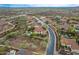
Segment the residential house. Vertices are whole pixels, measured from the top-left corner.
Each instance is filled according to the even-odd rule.
[[[74,39],[69,39],[62,37],[61,40],[61,45],[64,46],[65,45],[71,48],[71,52],[74,53],[78,53],[79,55],[79,46]]]
[[[60,28],[64,31],[66,32],[68,30],[69,24],[67,23],[67,19],[61,19],[60,22]]]
[[[46,34],[46,30],[40,25],[36,25],[35,27],[34,25],[34,32],[42,34]]]

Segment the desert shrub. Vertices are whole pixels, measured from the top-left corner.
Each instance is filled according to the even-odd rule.
[[[2,47],[1,45],[0,49],[0,53],[1,55],[5,54],[8,50],[8,48],[6,47]]]
[[[7,39],[15,37],[20,33],[17,32],[12,32],[6,35],[6,39]]]
[[[20,48],[27,48],[28,46],[28,44],[22,43],[21,43],[19,47]]]

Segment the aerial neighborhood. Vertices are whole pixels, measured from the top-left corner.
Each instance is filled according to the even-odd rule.
[[[79,8],[75,7],[71,8],[72,7],[60,8],[62,7],[58,8],[50,8],[48,7],[44,8],[40,7],[42,8],[36,7],[38,8],[11,8],[13,9],[5,8],[0,8],[0,55],[79,55],[79,15],[78,17],[79,13]]]

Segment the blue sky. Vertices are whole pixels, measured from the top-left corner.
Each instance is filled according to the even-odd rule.
[[[79,6],[79,4],[0,4],[0,7],[75,7]]]

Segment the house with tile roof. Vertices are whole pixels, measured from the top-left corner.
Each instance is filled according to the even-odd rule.
[[[41,34],[46,34],[46,30],[40,25],[35,25],[34,28],[34,32]]]
[[[62,37],[61,40],[61,44],[62,46],[66,46],[70,47],[73,53],[79,53],[79,46],[74,39],[70,39]]]

